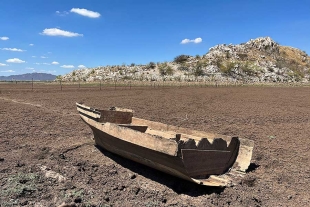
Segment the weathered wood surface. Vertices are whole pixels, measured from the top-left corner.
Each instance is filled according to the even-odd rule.
[[[213,186],[226,186],[234,183],[243,176],[250,163],[253,149],[253,141],[215,134],[202,132],[178,127],[136,118],[132,117],[131,123],[120,124],[107,122],[103,123],[98,122],[98,118],[93,118],[97,116],[90,116],[80,111],[78,106],[81,118],[90,126],[93,131],[96,144],[101,147],[107,150],[132,160],[173,175],[199,184]],[[99,111],[95,109],[94,113]]]

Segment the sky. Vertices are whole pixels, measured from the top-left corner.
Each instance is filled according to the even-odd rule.
[[[171,61],[178,55],[202,55],[207,53],[210,47],[220,44],[239,44],[256,38],[269,36],[280,44],[298,48],[310,54],[310,1],[306,0],[293,1],[265,0],[198,0],[192,1],[186,0],[157,0],[151,1],[141,0],[1,0],[0,9],[0,76],[39,72],[43,72],[58,75],[66,74],[74,70],[85,67],[90,68],[99,66],[129,64],[146,64],[151,61],[156,62]]]

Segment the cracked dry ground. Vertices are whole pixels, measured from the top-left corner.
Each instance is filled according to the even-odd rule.
[[[0,206],[58,206],[64,203],[75,203],[71,206],[310,206],[310,168],[309,153],[310,139],[310,87],[234,87],[212,88],[187,87],[179,88],[131,88],[113,89],[105,88],[101,91],[95,88],[84,88],[80,90],[67,86],[61,92],[54,86],[47,86],[32,92],[21,85],[11,90],[12,86],[2,84],[0,98]],[[101,151],[94,146],[91,130],[80,119],[74,106],[76,101],[84,101],[87,105],[100,108],[115,106],[135,109],[135,116],[165,123],[201,130],[230,135],[236,135],[254,140],[255,144],[252,160],[252,169],[238,185],[222,189],[196,185],[160,172],[105,151]]]

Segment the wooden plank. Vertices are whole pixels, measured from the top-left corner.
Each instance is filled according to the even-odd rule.
[[[77,106],[84,109],[91,111],[98,111],[95,109],[82,104],[78,103],[76,103]],[[99,111],[98,112],[99,114]]]
[[[148,127],[149,126],[143,125],[138,125],[124,124],[119,124],[119,126],[128,128],[139,131],[144,133],[146,131]]]
[[[101,116],[99,120],[99,122],[108,122],[118,124],[130,124],[132,121],[133,114],[132,112],[124,111],[106,110],[100,110],[101,114]]]
[[[225,173],[228,169],[227,163],[228,163],[232,153],[228,151],[208,150],[198,150],[186,149],[182,149],[182,152],[183,162],[189,176],[210,175],[217,175]]]
[[[79,107],[77,107],[77,109],[79,112],[91,117],[95,119],[99,119],[100,118],[100,114],[97,114],[83,109]]]

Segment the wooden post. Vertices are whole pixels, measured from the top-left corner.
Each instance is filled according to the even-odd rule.
[[[80,88],[80,79],[79,81],[79,90]]]
[[[60,86],[62,92],[62,81],[60,79]]]
[[[101,89],[101,78],[100,80],[100,91]]]
[[[131,89],[131,80],[129,84],[130,84],[130,91]]]
[[[32,92],[33,90],[33,77],[32,79]]]
[[[114,80],[114,85],[116,91],[116,80]]]

